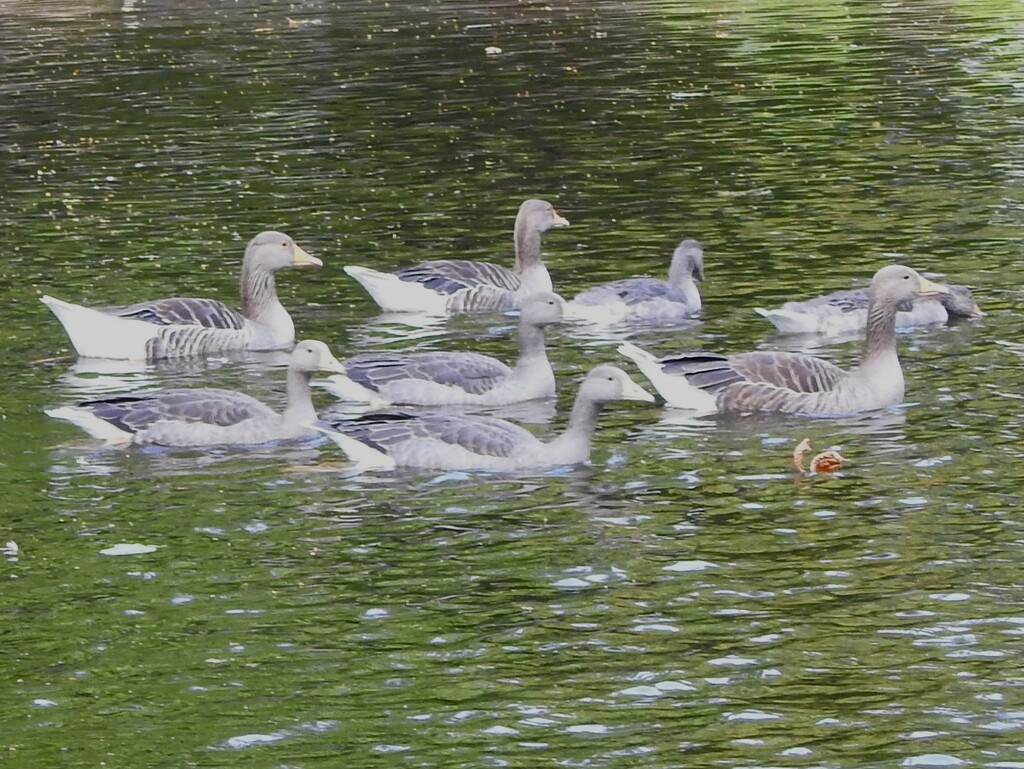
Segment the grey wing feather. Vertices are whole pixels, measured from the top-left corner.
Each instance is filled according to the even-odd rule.
[[[792,413],[805,410],[808,398],[813,397],[805,393],[797,393],[790,389],[763,382],[743,382],[732,385],[718,395],[718,406],[720,410],[727,411],[753,412],[757,411],[784,412]]]
[[[123,307],[105,308],[104,312],[159,325],[192,325],[217,329],[242,329],[246,322],[245,317],[223,303],[212,299],[176,297],[138,303]]]
[[[416,416],[406,413],[371,414],[357,419],[334,424],[336,429],[380,451],[387,453],[402,444],[414,440],[432,439],[479,454],[500,457],[511,457],[519,448],[536,440],[529,432],[503,420],[487,417],[454,416],[437,414]]]
[[[464,260],[436,260],[425,262],[400,270],[395,273],[401,280],[419,283],[441,294],[454,294],[469,288],[489,286],[513,292],[519,289],[521,282],[518,276],[510,269],[490,263]]]
[[[711,353],[679,353],[662,358],[658,361],[663,371],[668,374],[683,375],[691,385],[714,393],[734,382],[743,381],[744,377],[732,367],[729,356]]]
[[[752,352],[728,357],[732,367],[746,382],[763,383],[802,393],[812,393],[830,390],[848,376],[847,372],[831,363],[813,356],[795,353],[775,352]]]
[[[683,374],[691,385],[715,393],[737,383],[757,383],[802,393],[819,392],[832,389],[839,381],[848,375],[844,370],[824,360],[807,355],[779,352],[752,352],[737,355],[727,356],[710,353],[681,353],[660,359],[662,370],[671,374]]]
[[[824,313],[831,314],[835,312],[846,313],[867,309],[869,301],[869,289],[865,288],[841,290],[800,302],[786,302],[781,309],[797,312]],[[913,305],[913,300],[908,300],[898,306],[899,311],[905,312],[910,311]]]
[[[159,334],[147,342],[147,356],[152,359],[183,357],[198,355],[208,355],[237,350],[245,349],[249,338],[246,330],[209,328],[195,325],[176,325],[161,328]]]
[[[470,393],[479,394],[492,389],[495,383],[511,375],[512,371],[509,367],[493,358],[475,353],[438,352],[406,355],[387,353],[370,353],[354,356],[345,361],[345,368],[349,378],[361,385],[375,391],[390,382],[409,379],[425,380],[444,385],[457,386]]]
[[[463,448],[477,454],[499,457],[511,457],[526,444],[533,443],[536,439],[525,429],[500,419],[485,417],[437,417],[430,418],[439,429],[438,436],[443,441]]]
[[[578,294],[573,300],[582,304],[597,305],[620,301],[628,305],[633,305],[657,299],[685,304],[687,299],[682,292],[665,281],[652,278],[632,278],[616,281],[589,289]]]
[[[230,426],[254,417],[274,416],[275,412],[259,401],[247,395],[233,391],[217,389],[170,389],[130,394],[82,402],[79,406],[87,409],[101,419],[123,430],[134,433],[143,430],[160,421],[175,421],[222,426]]]

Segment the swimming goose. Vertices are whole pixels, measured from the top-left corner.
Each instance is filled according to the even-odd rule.
[[[542,442],[526,430],[508,421],[486,416],[435,414],[412,415],[403,413],[374,414],[332,424],[319,421],[310,425],[331,438],[361,470],[412,467],[432,469],[474,469],[513,470],[522,468],[574,464],[589,460],[592,439],[599,413],[605,404],[618,399],[653,401],[653,397],[634,382],[619,368],[601,364],[588,374],[581,385],[564,432],[549,442]]]
[[[810,333],[825,335],[841,335],[859,332],[866,327],[869,288],[835,291],[806,301],[791,301],[774,310],[755,308],[756,312],[769,320],[780,332],[789,334]],[[896,329],[943,324],[953,317],[973,318],[984,315],[968,287],[949,284],[949,293],[934,297],[923,297],[901,306],[896,316]]]
[[[314,434],[304,425],[317,418],[310,394],[310,381],[315,371],[339,372],[343,368],[322,342],[307,340],[299,343],[291,353],[287,373],[287,408],[280,414],[252,397],[236,391],[220,389],[168,389],[137,392],[84,401],[76,406],[56,408],[45,412],[48,416],[70,422],[85,430],[89,435],[113,445],[144,443],[172,446],[202,446],[220,444],[254,444],[305,437]]]
[[[519,358],[513,369],[493,357],[471,352],[369,353],[354,356],[342,362],[346,373],[330,377],[323,383],[325,388],[343,400],[369,403],[375,407],[395,403],[421,405],[472,404],[483,405],[501,405],[555,396],[555,378],[546,353],[544,327],[562,320],[566,305],[563,299],[554,293],[540,293],[529,298],[522,309],[519,322]]]
[[[322,266],[322,262],[304,251],[286,234],[266,230],[254,237],[246,246],[241,275],[241,312],[236,311],[216,300],[201,298],[167,298],[119,307],[91,308],[73,304],[47,296],[40,297],[62,323],[77,353],[84,357],[142,360],[216,354],[236,350],[265,350],[286,348],[295,342],[293,320],[277,298],[275,273],[283,268]]]
[[[541,235],[552,228],[569,226],[569,221],[557,214],[551,204],[543,200],[529,199],[522,203],[517,214],[514,231],[515,261],[513,269],[485,262],[454,260],[426,261],[390,274],[359,266],[345,266],[345,271],[363,286],[382,309],[395,312],[416,312],[437,315],[459,312],[505,310],[521,307],[525,298],[534,293],[552,291],[552,282],[541,257]]]
[[[703,250],[698,240],[686,239],[679,243],[673,255],[667,281],[637,277],[620,280],[588,289],[576,295],[571,304],[588,319],[600,322],[615,322],[623,320],[674,320],[693,316],[701,311],[702,301],[696,282],[704,280]]]
[[[909,267],[893,264],[878,271],[871,282],[866,335],[858,367],[848,372],[826,361],[809,355],[781,352],[753,352],[727,356],[700,352],[673,354],[660,359],[628,342],[618,348],[621,353],[635,361],[669,405],[712,413],[717,411],[750,412],[758,411],[834,415],[847,414],[890,406],[901,402],[904,394],[904,380],[897,354],[895,335],[895,318],[899,304],[919,297],[946,294],[949,287],[927,280]]]

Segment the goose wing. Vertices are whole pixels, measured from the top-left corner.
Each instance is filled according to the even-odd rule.
[[[844,370],[822,359],[803,354],[765,351],[727,356],[709,353],[684,353],[659,359],[664,373],[684,375],[691,385],[715,393],[731,385],[742,383],[761,384],[794,392],[807,393],[821,392],[833,389],[848,374]]]
[[[334,426],[342,432],[385,453],[389,453],[402,444],[420,440],[433,440],[477,454],[498,457],[510,457],[523,447],[535,443],[537,439],[525,429],[504,420],[491,417],[430,414],[418,416],[402,412],[385,414],[372,414]]]
[[[821,314],[842,313],[849,313],[867,309],[869,301],[869,288],[840,290],[801,302],[788,302],[783,305],[783,309],[798,312],[809,312]],[[899,310],[904,312],[912,310],[913,300],[908,300],[897,306]]]
[[[590,305],[606,304],[620,301],[629,306],[658,299],[686,304],[686,297],[682,292],[664,281],[652,278],[632,278],[616,281],[589,289],[576,296],[574,301]]]
[[[219,301],[210,299],[176,297],[137,303],[123,307],[105,308],[105,312],[158,325],[190,325],[221,329],[242,329],[246,321],[246,317]]]
[[[354,356],[345,361],[346,372],[350,379],[367,388],[376,391],[389,382],[408,379],[418,379],[461,388],[469,393],[480,394],[492,389],[495,384],[511,375],[512,369],[492,357],[470,352],[438,352],[407,355],[387,353],[370,353]]]
[[[768,352],[752,352],[729,357],[732,367],[747,382],[766,384],[802,393],[822,392],[833,389],[840,381],[848,376],[847,372],[831,363],[820,358],[804,354],[766,351]]]
[[[842,312],[849,312],[867,308],[869,297],[868,288],[835,291],[798,304],[804,304],[810,307],[834,308]]]
[[[217,389],[170,389],[128,394],[82,402],[78,406],[89,410],[98,417],[120,429],[134,433],[145,429],[158,422],[173,421],[222,426],[230,426],[254,417],[276,416],[276,412],[254,398],[234,391]]]
[[[519,277],[510,269],[490,263],[464,260],[432,260],[402,269],[395,273],[401,280],[419,283],[438,293],[449,295],[473,288],[487,286],[513,292],[519,289],[521,283]]]

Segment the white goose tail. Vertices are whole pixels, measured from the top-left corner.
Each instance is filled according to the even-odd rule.
[[[717,401],[714,395],[691,385],[682,374],[667,374],[663,369],[661,362],[655,356],[631,343],[625,341],[617,349],[619,353],[632,360],[649,380],[668,406],[678,408],[695,410],[702,413],[713,413],[717,411]]]
[[[60,407],[43,411],[49,417],[65,421],[75,425],[83,430],[92,437],[113,445],[125,446],[131,443],[133,437],[132,433],[122,430],[96,416],[88,409],[76,407]]]
[[[159,333],[160,326],[132,319],[120,317],[87,307],[73,304],[45,295],[40,300],[51,309],[63,326],[78,355],[85,357],[142,360],[147,359],[147,343]]]
[[[787,334],[794,334],[817,333],[820,325],[818,317],[804,313],[799,313],[782,309],[769,310],[759,307],[754,310],[773,324],[778,331]]]
[[[390,456],[339,431],[328,423],[321,421],[304,423],[303,427],[319,432],[330,438],[355,465],[355,469],[360,471],[379,470],[393,470],[396,466],[395,462]]]
[[[417,312],[435,315],[447,315],[448,297],[416,282],[406,281],[391,273],[382,272],[361,266],[349,265],[343,268],[345,272],[361,284],[374,300],[383,310],[393,312]]]

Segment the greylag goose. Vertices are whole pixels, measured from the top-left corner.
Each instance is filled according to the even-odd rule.
[[[43,296],[40,300],[51,309],[63,325],[77,353],[84,357],[142,360],[216,354],[238,350],[265,350],[286,348],[295,342],[293,320],[277,298],[275,273],[284,268],[322,266],[322,262],[304,251],[286,234],[266,230],[250,240],[246,248],[241,271],[241,312],[213,299],[176,297],[142,302],[122,307],[90,308]]]
[[[541,256],[541,237],[550,228],[569,226],[569,222],[555,211],[551,204],[543,200],[529,199],[521,204],[516,218],[514,231],[515,261],[513,269],[485,262],[458,260],[430,260],[389,274],[361,266],[345,266],[345,271],[363,286],[382,309],[395,312],[415,312],[436,315],[460,312],[518,309],[529,295],[539,292],[552,292],[552,282]]]
[[[343,363],[346,373],[329,377],[322,385],[342,400],[370,403],[374,408],[390,404],[437,405],[460,404],[502,405],[555,396],[555,377],[545,349],[544,328],[563,319],[566,305],[558,294],[540,293],[529,298],[524,305],[519,320],[519,359],[513,369],[493,357],[471,352],[431,352],[410,354],[388,353],[365,353],[346,359]]]
[[[671,262],[667,281],[651,278],[635,277],[616,281],[591,288],[577,294],[571,303],[579,313],[590,320],[602,322],[615,322],[623,320],[676,320],[692,316],[700,312],[703,303],[696,282],[704,279],[703,249],[696,239],[684,239],[676,248]]]
[[[618,348],[621,353],[634,360],[669,405],[706,412],[778,412],[820,415],[841,415],[881,408],[901,403],[904,393],[904,378],[897,355],[895,332],[895,317],[900,304],[920,297],[944,294],[950,289],[926,279],[908,267],[893,264],[878,271],[871,282],[866,335],[858,367],[848,372],[826,361],[809,355],[783,352],[753,352],[727,356],[710,353],[680,353],[658,358],[630,343],[625,343]]]
[[[810,333],[833,336],[860,332],[866,327],[869,288],[859,288],[834,292],[804,301],[791,301],[774,310],[755,307],[755,311],[770,321],[780,332],[790,334]],[[902,305],[896,315],[896,328],[900,329],[931,325],[940,325],[955,317],[964,318],[980,317],[984,314],[968,288],[960,285],[949,284],[949,293],[934,297],[923,297]]]
[[[291,353],[287,373],[287,408],[280,414],[249,395],[225,389],[168,389],[137,392],[84,401],[75,406],[52,409],[45,412],[48,416],[75,424],[93,437],[114,445],[145,443],[173,446],[202,446],[220,444],[255,444],[310,436],[314,434],[305,425],[317,418],[310,394],[310,381],[315,371],[339,372],[341,365],[322,342],[307,340],[299,343]]]
[[[431,469],[480,469],[503,470],[572,464],[586,461],[590,457],[592,437],[601,408],[611,401],[623,399],[653,402],[653,397],[634,382],[619,368],[601,364],[588,374],[581,385],[564,432],[549,442],[542,442],[526,430],[508,421],[486,416],[435,414],[412,415],[402,413],[369,415],[332,424],[320,422],[309,425],[330,437],[361,470],[413,467]]]

